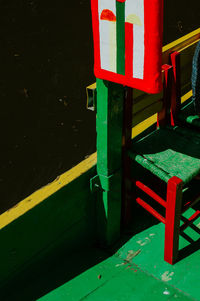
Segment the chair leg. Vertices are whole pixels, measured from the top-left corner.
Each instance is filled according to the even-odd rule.
[[[167,189],[167,201],[166,212],[165,235],[165,241],[164,260],[170,264],[174,264],[178,256],[179,240],[180,224],[181,212],[182,194],[182,190],[183,184],[182,180],[176,177],[172,177],[168,182]]]

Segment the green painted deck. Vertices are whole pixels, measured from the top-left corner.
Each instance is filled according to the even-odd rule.
[[[180,247],[182,250],[180,254],[181,260],[173,266],[163,261],[164,229],[164,224],[157,224],[136,235],[127,242],[111,256],[90,268],[38,300],[42,301],[71,300],[69,301],[82,300],[140,300],[200,300],[200,251],[194,252],[200,235],[189,227],[185,232],[186,236],[180,239]],[[195,240],[194,246],[190,245],[187,240]],[[199,225],[199,218],[196,222],[197,232]]]

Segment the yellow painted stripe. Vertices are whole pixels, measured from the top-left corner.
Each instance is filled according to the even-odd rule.
[[[192,90],[190,90],[190,91],[183,96],[182,95],[181,102],[181,103],[185,102],[187,100],[192,97]]]
[[[82,174],[88,171],[91,167],[95,165],[97,160],[97,157],[96,152],[89,157],[71,169],[60,176],[51,183],[43,187],[32,194],[22,201],[20,202],[14,207],[4,213],[0,215],[0,229],[1,229],[31,209],[53,194],[57,191],[71,182]]]
[[[185,35],[182,37],[168,44],[163,47],[162,51],[165,52],[171,49],[176,47],[177,46],[181,47],[181,45],[182,45],[186,42],[191,40],[191,39],[196,37],[196,36],[200,38],[200,28],[197,29],[186,35]]]

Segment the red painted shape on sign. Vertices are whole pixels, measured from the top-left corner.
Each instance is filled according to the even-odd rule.
[[[132,77],[133,75],[133,24],[129,23],[126,22],[125,25],[125,75],[129,77]]]
[[[112,11],[108,9],[104,9],[101,14],[100,19],[103,20],[112,21],[116,21],[116,17]]]

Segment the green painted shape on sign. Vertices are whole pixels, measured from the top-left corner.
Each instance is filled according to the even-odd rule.
[[[120,74],[125,75],[125,1],[124,3],[116,1],[116,12],[117,38],[117,73]]]

